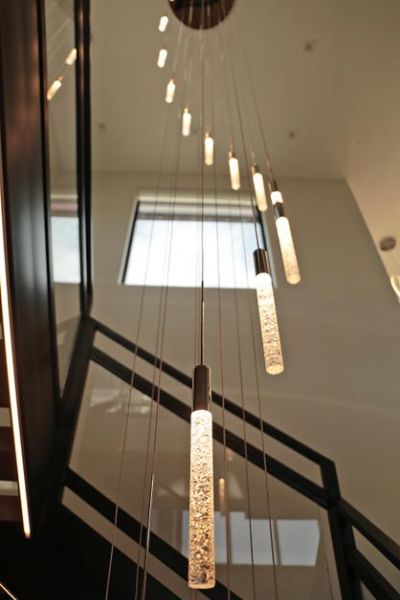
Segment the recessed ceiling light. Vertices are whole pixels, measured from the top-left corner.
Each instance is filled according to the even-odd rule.
[[[315,52],[317,45],[317,40],[315,39],[307,39],[304,46],[304,52],[311,53]]]

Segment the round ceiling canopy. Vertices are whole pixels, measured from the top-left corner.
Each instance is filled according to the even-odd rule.
[[[168,0],[170,7],[177,18],[187,26],[196,29],[208,29],[217,26],[220,22],[224,21],[231,11],[236,0]]]

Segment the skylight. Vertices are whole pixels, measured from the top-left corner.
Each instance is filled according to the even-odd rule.
[[[137,285],[181,287],[192,288],[200,285],[201,241],[202,216],[200,205],[191,203],[178,203],[174,208],[172,204],[163,202],[156,206],[154,202],[139,202],[137,212],[132,228],[122,283],[129,285]],[[218,207],[206,205],[204,211],[204,262],[205,286],[211,288],[241,288],[254,287],[253,251],[257,246],[252,210],[249,205],[239,207],[226,205]],[[262,224],[258,220],[257,227],[260,244],[264,248]]]

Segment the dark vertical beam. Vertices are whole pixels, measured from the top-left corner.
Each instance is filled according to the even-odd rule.
[[[75,0],[75,35],[77,52],[76,73],[76,99],[77,117],[76,121],[77,131],[77,171],[78,207],[80,226],[80,237],[81,283],[81,310],[84,315],[89,315],[92,303],[93,292],[92,288],[91,215],[91,98],[90,75],[90,44],[91,40],[90,27],[90,0]]]
[[[41,102],[43,161],[43,180],[45,224],[47,255],[47,260],[49,308],[51,336],[51,343],[52,347],[51,354],[54,377],[54,393],[56,398],[60,398],[60,385],[58,359],[57,332],[54,282],[53,271],[52,250],[51,205],[50,155],[49,150],[49,126],[47,92],[48,87],[47,66],[46,23],[45,0],[37,0],[38,16],[39,58],[40,64]]]
[[[1,167],[3,204],[7,252],[16,370],[30,506],[33,529],[37,523],[43,500],[47,469],[51,458],[55,431],[55,389],[52,354],[51,307],[49,276],[47,260],[44,170],[42,95],[38,13],[37,0],[0,0],[0,83]]]
[[[328,497],[328,507],[327,512],[338,577],[342,600],[363,600],[360,581],[348,559],[348,553],[356,549],[354,534],[351,524],[342,516],[339,509],[339,505],[341,497],[336,468],[333,462],[328,460],[321,465],[321,473],[323,485]]]

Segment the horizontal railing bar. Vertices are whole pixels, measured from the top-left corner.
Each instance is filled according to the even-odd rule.
[[[377,600],[400,600],[400,594],[379,572],[363,555],[359,550],[353,549],[347,553],[347,558],[352,568],[360,580],[368,589]]]
[[[400,546],[363,515],[347,502],[341,498],[338,502],[338,509],[341,515],[354,527],[378,550],[397,568],[400,569]]]
[[[251,444],[246,444],[240,437],[225,429],[225,440],[228,447],[243,458],[247,460],[264,471],[265,464],[270,474],[319,505],[326,509],[328,505],[328,498],[324,489],[274,458],[263,454],[263,452]],[[133,378],[133,386],[155,400],[159,391],[159,404],[190,424],[191,408],[164,390],[160,389],[136,373]],[[92,348],[92,360],[130,385],[132,381],[132,371],[97,348]],[[224,443],[224,428],[214,422],[213,429],[213,435],[215,440],[222,444]]]
[[[167,362],[161,360],[142,348],[95,319],[93,319],[97,330],[132,353],[136,353],[139,357],[160,369],[165,373],[178,381],[187,387],[192,388],[192,378]],[[259,430],[262,428],[265,434],[281,443],[311,461],[321,466],[331,463],[332,461],[328,458],[261,419],[246,409],[244,412],[244,421]],[[230,400],[213,391],[212,394],[212,401],[220,407],[224,406],[227,411],[243,420],[243,411],[239,406]]]
[[[110,522],[114,522],[115,516],[116,506],[113,502],[71,469],[67,469],[64,484],[69,489]],[[188,569],[188,561],[181,553],[158,536],[151,531],[149,549],[151,554],[158,559],[180,577],[186,580]],[[147,538],[147,528],[143,525],[141,539],[140,534],[141,525],[139,521],[118,506],[117,528],[137,543],[145,547]],[[217,581],[216,588],[209,590],[202,590],[202,594],[213,600],[225,600],[228,596],[226,587],[221,583]],[[232,600],[240,600],[240,597],[231,592],[231,596]]]

